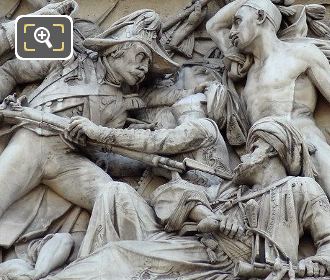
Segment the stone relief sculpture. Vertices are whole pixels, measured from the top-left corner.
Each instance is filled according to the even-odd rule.
[[[87,19],[75,18],[79,5],[73,0],[59,1],[30,1],[35,9],[34,14],[66,14],[74,18],[74,56],[67,61],[22,61],[13,56],[15,35],[13,16],[20,2],[2,20],[0,27],[0,114],[1,118],[0,191],[0,279],[231,279],[327,278],[330,273],[330,217],[328,159],[329,148],[326,136],[314,118],[322,98],[329,101],[330,92],[329,65],[329,27],[324,21],[326,10],[322,5],[295,5],[294,1],[244,0],[225,1],[218,10],[210,14],[211,1],[193,1],[176,15],[165,19],[151,9],[138,10],[121,18],[105,29]],[[210,37],[198,42],[199,35],[207,31]],[[202,53],[196,45],[204,46]]]
[[[247,77],[243,97],[247,106],[248,117],[251,123],[265,116],[284,116],[290,118],[303,133],[307,141],[316,148],[314,156],[317,164],[318,178],[327,194],[327,176],[328,176],[326,159],[321,158],[326,155],[329,148],[322,133],[316,126],[312,117],[315,107],[318,90],[327,100],[329,96],[329,79],[328,74],[330,70],[329,63],[324,54],[315,45],[304,42],[284,42],[277,38],[276,34],[280,28],[282,17],[280,10],[270,1],[249,1],[235,1],[219,11],[215,17],[208,22],[208,29],[212,37],[224,52],[229,52],[225,45],[230,36],[233,45],[243,52],[251,55],[253,62],[247,72]],[[233,16],[235,19],[228,36],[228,24]],[[269,106],[275,101],[278,106]],[[257,17],[254,15],[258,12]]]

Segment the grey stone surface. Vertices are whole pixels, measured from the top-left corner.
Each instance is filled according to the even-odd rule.
[[[40,1],[23,0],[4,3],[0,10],[7,17],[1,19],[0,32],[0,220],[0,279],[9,279],[246,279],[327,278],[330,273],[330,197],[328,129],[330,88],[330,46],[326,8],[320,5],[283,0],[188,1],[97,1]],[[66,14],[74,18],[74,56],[67,61],[23,61],[15,58],[14,17],[29,13],[44,15]]]

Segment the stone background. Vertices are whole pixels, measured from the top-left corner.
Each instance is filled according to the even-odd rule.
[[[95,21],[104,14],[105,11],[109,9],[113,9],[111,13],[103,23],[105,27],[121,17],[139,9],[146,8],[154,9],[155,10],[164,17],[170,16],[176,13],[181,8],[188,4],[191,0],[114,0],[76,0],[80,5],[80,10],[78,16],[83,18],[87,18]],[[0,16],[2,16],[12,8],[18,0],[0,0]],[[23,14],[30,11],[32,2],[39,2],[42,0],[21,0],[22,2],[18,12],[14,15]],[[212,16],[222,4],[224,0],[213,0],[209,5],[209,16]],[[318,3],[327,5],[329,17],[330,17],[330,0],[296,0],[296,3]]]

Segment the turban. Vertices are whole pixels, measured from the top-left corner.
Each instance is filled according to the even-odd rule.
[[[250,129],[247,141],[247,148],[250,149],[255,141],[262,139],[275,149],[289,176],[300,176],[313,177],[317,175],[309,153],[308,147],[299,131],[288,121],[282,118],[278,118],[266,117],[256,122]]]
[[[247,6],[257,10],[262,10],[265,12],[266,16],[271,23],[272,23],[276,30],[276,33],[280,28],[280,27],[282,19],[282,15],[278,8],[269,0],[249,0],[242,6]]]

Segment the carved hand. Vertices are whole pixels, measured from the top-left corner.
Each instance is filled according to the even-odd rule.
[[[100,130],[100,126],[97,125],[88,119],[84,117],[79,116],[71,117],[71,121],[69,127],[65,130],[64,135],[65,138],[70,141],[75,142],[73,143],[85,144],[86,138],[87,137],[92,140],[98,140],[99,136],[101,132]]]
[[[17,97],[17,95],[15,92],[14,94],[7,96],[0,105],[0,110],[5,109],[8,107],[12,110],[18,110],[16,111],[22,110],[22,105],[28,104],[27,103],[27,99],[25,95],[21,96],[22,97]]]
[[[203,9],[200,1],[196,1],[195,6],[195,8],[194,12],[192,12],[188,18],[188,24],[192,26],[193,28],[193,29],[199,25],[205,16],[206,15],[206,11],[207,7],[203,7]]]
[[[321,264],[312,260],[311,258],[307,258],[300,261],[299,260],[298,269],[298,276],[301,277],[309,276],[310,277],[321,277],[325,276],[326,272],[326,267]]]
[[[220,231],[224,234],[231,238],[240,238],[244,233],[245,232],[243,227],[238,224],[237,221],[234,220],[227,216],[223,215],[222,217],[221,215],[220,226]]]

